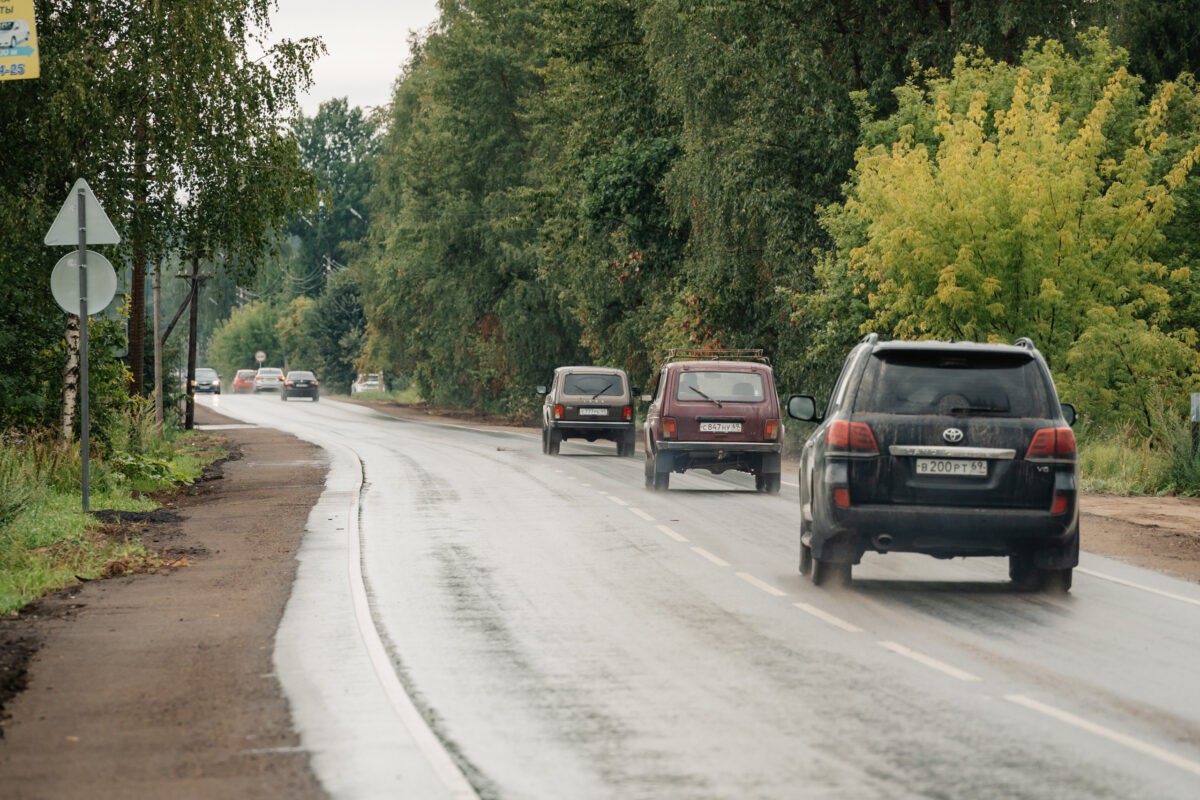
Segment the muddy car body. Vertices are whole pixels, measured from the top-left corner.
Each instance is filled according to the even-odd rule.
[[[818,413],[812,396],[789,397],[787,412],[796,419],[819,423],[802,449],[800,471],[800,572],[811,572],[814,582],[849,583],[851,567],[867,552],[917,552],[943,558],[970,556],[1008,556],[1012,581],[1026,589],[1069,589],[1079,547],[1078,483],[1072,406],[1060,403],[1045,361],[1027,338],[1010,345],[957,342],[881,342],[872,333],[850,352],[823,413]]]

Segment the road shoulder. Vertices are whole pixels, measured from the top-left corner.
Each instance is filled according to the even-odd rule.
[[[35,603],[16,618],[0,621],[0,644],[36,651],[28,664],[24,690],[5,708],[0,741],[0,780],[7,798],[58,798],[84,791],[91,797],[324,797],[293,731],[289,709],[272,667],[272,643],[290,593],[308,513],[323,491],[326,466],[320,449],[276,430],[245,427],[198,406],[197,422],[234,426],[220,432],[233,454],[208,477],[174,499],[164,511],[175,512],[179,520],[131,527],[131,532],[184,566],[163,572],[79,584]]]

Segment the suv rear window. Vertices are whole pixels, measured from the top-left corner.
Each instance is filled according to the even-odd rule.
[[[854,412],[860,413],[981,415],[1014,418],[1047,416],[1050,404],[1046,386],[1032,358],[1022,353],[1006,353],[914,351],[887,351],[874,354],[868,364],[854,402]]]
[[[592,374],[568,374],[564,379],[562,393],[569,395],[584,395],[593,397],[608,396],[622,396],[624,392],[624,387],[621,377],[616,374]]]
[[[676,399],[682,401],[700,401],[707,400],[737,402],[763,402],[765,397],[763,376],[759,373],[747,372],[697,370],[683,372],[678,379],[676,394]]]

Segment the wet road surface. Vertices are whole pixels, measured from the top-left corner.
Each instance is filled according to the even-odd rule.
[[[566,442],[559,457],[543,456],[535,433],[400,420],[335,400],[285,404],[265,395],[214,398],[223,415],[281,428],[322,446],[331,454],[330,486],[310,518],[297,586],[277,644],[276,662],[319,776],[333,796],[548,798],[1107,798],[1200,796],[1200,587],[1085,553],[1070,596],[1022,595],[1008,587],[1006,560],[866,555],[849,590],[818,589],[797,573],[795,476],[778,497],[756,494],[750,476],[674,475],[665,494],[643,489],[641,459],[617,458],[614,445]]]

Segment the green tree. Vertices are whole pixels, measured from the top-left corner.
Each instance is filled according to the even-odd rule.
[[[1087,406],[1088,413],[1100,423],[1147,421],[1148,383],[1158,382],[1166,397],[1181,397],[1192,386],[1197,367],[1195,330],[1171,324],[1171,291],[1189,276],[1187,269],[1168,270],[1157,258],[1179,192],[1200,155],[1200,131],[1186,132],[1182,143],[1171,136],[1171,108],[1196,106],[1194,87],[1187,83],[1164,83],[1145,104],[1140,80],[1126,72],[1123,52],[1113,48],[1102,34],[1083,37],[1084,54],[1076,60],[1053,40],[1027,50],[1020,65],[1005,65],[980,56],[960,56],[950,77],[931,80],[924,90],[911,85],[899,92],[901,124],[882,123],[874,135],[893,140],[860,149],[846,202],[826,209],[825,223],[837,237],[837,266],[826,277],[849,283],[851,292],[868,298],[861,328],[901,337],[1008,341],[1029,335],[1043,351],[1066,393],[1106,403]],[[845,297],[846,290],[825,286],[829,298]]]

